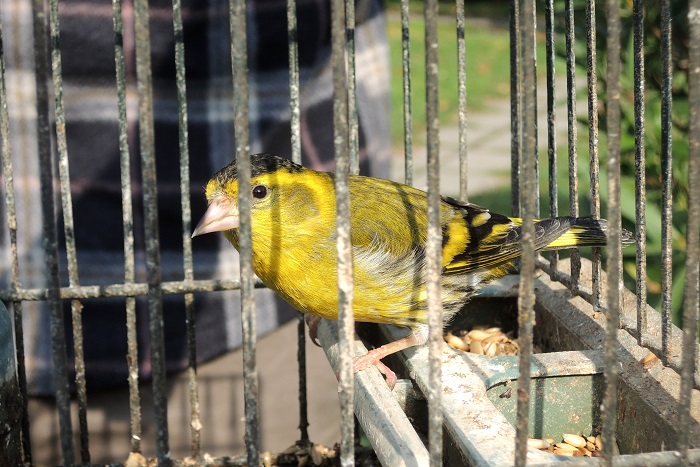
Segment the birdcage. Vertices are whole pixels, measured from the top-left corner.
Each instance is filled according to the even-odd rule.
[[[3,273],[7,279],[0,294],[9,311],[0,306],[2,378],[0,464],[34,465],[39,444],[31,435],[33,427],[54,422],[31,417],[25,349],[46,336],[53,392],[47,403],[59,425],[53,439],[43,441],[63,465],[91,464],[96,435],[87,415],[92,401],[117,394],[96,395],[86,382],[83,323],[88,313],[115,316],[124,336],[124,379],[128,380],[120,410],[129,428],[121,435],[128,448],[104,462],[142,465],[141,452],[165,465],[230,465],[320,462],[333,450],[343,465],[354,465],[361,437],[383,465],[498,465],[555,464],[583,454],[583,448],[539,450],[528,439],[560,438],[563,433],[600,436],[595,459],[577,459],[575,463],[629,465],[700,464],[700,414],[697,336],[700,245],[700,2],[632,2],[631,19],[621,16],[619,2],[544,2],[503,3],[502,17],[509,20],[510,106],[511,215],[523,218],[521,273],[484,288],[459,316],[467,325],[505,323],[518,335],[519,356],[491,356],[460,352],[444,345],[438,283],[441,236],[438,217],[440,162],[457,168],[460,199],[468,200],[467,61],[479,61],[479,51],[465,48],[469,30],[463,0],[448,8],[456,32],[458,87],[447,92],[459,102],[457,153],[440,151],[438,32],[438,1],[431,0],[410,12],[408,0],[401,0],[402,78],[403,94],[405,183],[414,184],[413,95],[410,67],[425,63],[428,218],[428,293],[430,334],[428,345],[406,350],[392,360],[401,377],[392,391],[375,368],[352,374],[352,356],[401,334],[386,325],[363,340],[356,338],[351,310],[352,284],[347,175],[359,172],[357,78],[366,71],[356,59],[356,12],[360,17],[368,4],[332,0],[328,76],[332,89],[339,270],[339,321],[322,321],[317,336],[339,381],[340,421],[338,447],[313,456],[306,409],[320,401],[307,398],[307,373],[303,319],[298,318],[298,342],[278,343],[288,349],[298,346],[299,382],[284,382],[299,401],[299,433],[289,432],[290,451],[269,453],[261,442],[254,290],[263,286],[252,274],[248,193],[242,191],[240,278],[226,269],[221,278],[199,278],[192,239],[191,173],[211,169],[192,155],[192,146],[212,153],[236,146],[219,157],[237,160],[242,184],[250,170],[249,86],[246,9],[264,9],[262,2],[207,2],[207,15],[231,42],[212,40],[186,56],[183,5],[114,0],[111,4],[3,1],[1,38],[12,47],[0,46],[0,130],[4,188]],[[80,63],[83,44],[63,40],[61,20],[81,28],[76,11],[93,13],[113,30],[110,54],[99,59],[114,64],[114,128],[95,138],[92,154],[113,146],[119,166],[103,168],[116,176],[113,196],[120,204],[123,253],[81,258],[80,241],[106,241],[99,232],[86,240],[75,237],[73,193],[80,189],[66,136],[73,130],[65,101],[62,59]],[[237,441],[246,451],[211,458],[201,444],[221,413],[217,407],[202,408],[200,401],[209,388],[197,372],[196,311],[203,299],[224,292],[240,295],[243,387],[245,438]],[[567,160],[569,213],[609,219],[607,257],[594,248],[590,257],[535,254],[534,219],[560,215],[558,165]],[[202,54],[221,67],[221,54],[230,56],[231,89],[206,96],[214,102],[231,101],[234,138],[219,126],[206,144],[188,141],[196,110],[184,58],[199,60]],[[297,20],[297,2],[289,0],[286,7],[289,71],[290,159],[301,161],[299,44],[305,25]],[[159,228],[159,219],[174,210],[159,201],[159,175],[175,172],[182,229],[176,236]],[[635,230],[636,266],[624,267],[634,275],[634,294],[623,286],[622,218]],[[168,373],[166,328],[173,323],[182,331],[185,373]],[[174,67],[176,106],[158,108],[154,101],[159,67]],[[658,68],[660,114],[647,110],[646,53]],[[660,258],[660,312],[647,305],[649,257]],[[425,56],[410,55],[411,17],[425,21]],[[661,9],[653,30],[661,50],[652,55],[645,47],[645,10]],[[172,51],[150,33],[156,21],[172,21]],[[175,426],[189,435],[189,453],[179,457],[171,454]],[[566,110],[567,156],[558,154],[557,121]],[[170,116],[171,138],[156,139],[155,114]],[[547,170],[539,168],[538,127],[547,129]],[[124,280],[96,279],[109,261],[120,265]],[[99,97],[89,101],[84,120],[98,119],[106,104]],[[671,47],[675,25],[686,35],[687,55]],[[634,153],[631,176],[621,177],[621,153]],[[580,161],[587,161],[590,197],[579,186]],[[22,286],[28,270],[46,276],[43,286]],[[22,197],[32,192],[42,212],[25,212]],[[11,136],[28,134],[15,110],[35,120],[31,138]],[[161,258],[166,243],[178,245],[178,262]],[[185,419],[172,420],[167,409],[176,397]],[[556,72],[557,40],[565,65],[564,78]],[[18,66],[21,47],[29,47],[32,63]],[[546,97],[546,122],[538,120],[538,97]],[[270,34],[285,35],[284,23],[269,22]],[[645,151],[651,135],[659,141],[660,154]],[[659,200],[649,198],[644,187],[658,185]],[[548,210],[539,207],[539,192],[549,194]],[[673,308],[679,308],[682,328],[673,324]],[[148,381],[141,382],[144,357],[148,363]],[[547,174],[548,189],[540,189],[540,172]],[[580,128],[587,130],[587,145],[577,139]],[[35,233],[29,248],[22,227]],[[134,47],[133,62],[125,58],[125,47]],[[556,101],[557,89],[565,89],[565,103]],[[537,63],[537,48],[544,49],[545,63]],[[674,194],[685,204],[674,213]],[[646,163],[659,169],[653,182]],[[163,164],[168,149],[179,156]],[[94,225],[109,222],[95,215]],[[169,383],[180,380],[180,393]],[[137,306],[146,311],[139,322]],[[8,59],[16,67],[6,73]]]

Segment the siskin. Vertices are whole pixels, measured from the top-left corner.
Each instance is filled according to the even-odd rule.
[[[354,270],[354,316],[356,321],[391,324],[411,329],[408,336],[375,349],[354,361],[355,372],[376,364],[389,383],[396,376],[379,360],[388,355],[412,346],[423,344],[427,339],[427,316],[425,274],[425,249],[427,230],[427,198],[425,192],[400,183],[363,176],[349,176],[352,251]],[[311,170],[274,155],[251,155],[252,231],[253,269],[265,284],[298,310],[322,318],[337,319],[336,203],[333,174]],[[493,213],[479,206],[445,197],[441,201],[442,249],[441,294],[446,323],[484,285],[514,270],[514,262],[521,254],[521,220]],[[237,248],[239,223],[237,167],[234,161],[214,175],[207,185],[206,192],[209,207],[194,231],[193,236],[219,231]],[[536,250],[550,250],[583,246],[606,246],[606,221],[589,218],[558,217],[536,221]],[[623,244],[632,243],[632,235],[624,231]]]

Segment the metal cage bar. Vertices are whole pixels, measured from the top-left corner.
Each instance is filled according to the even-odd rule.
[[[162,288],[157,201],[157,182],[155,156],[155,135],[153,113],[153,91],[148,4],[147,0],[136,0],[134,4],[136,68],[139,117],[139,133],[144,211],[144,225],[146,256],[146,273],[148,288],[148,302],[152,373],[152,380],[156,430],[156,448],[159,465],[171,465],[168,433],[167,412],[167,384],[165,362],[162,297]]]
[[[566,71],[567,101],[567,126],[568,144],[567,148],[568,158],[569,190],[569,204],[570,216],[579,217],[579,188],[578,165],[578,131],[576,111],[576,76],[575,71],[576,65],[575,52],[574,13],[574,0],[565,0]],[[575,294],[579,288],[579,280],[581,265],[580,253],[575,248],[571,253],[571,267],[572,289]]]
[[[51,40],[50,40],[53,86],[55,98],[55,123],[61,201],[64,229],[67,266],[70,286],[79,286],[79,279],[75,239],[69,166],[63,93],[63,78],[60,45],[60,27],[58,5],[58,0],[51,0],[49,20]],[[85,370],[85,362],[83,348],[82,315],[82,305],[79,299],[72,299],[71,304],[71,310],[75,367],[76,374],[75,379],[78,403],[78,415],[81,459],[84,464],[90,464],[87,418],[87,400]]]
[[[48,39],[48,28],[44,1],[34,0],[32,4],[34,44],[38,150],[40,171],[42,218],[42,232],[46,269],[46,291],[50,317],[51,344],[54,368],[54,383],[59,425],[62,456],[64,465],[71,465],[74,461],[74,451],[72,443],[72,431],[64,321],[59,292],[58,242],[53,197],[53,164],[51,152],[48,81],[50,76],[50,63]]]
[[[678,414],[681,431],[679,446],[683,462],[690,463],[691,454],[688,450],[691,396],[696,368],[696,346],[698,331],[698,319],[700,311],[700,161],[700,0],[690,0],[688,10],[689,32],[689,66],[688,70],[689,92],[689,122],[688,209],[686,261],[686,270],[684,294],[683,329],[683,343],[680,397]]]
[[[556,129],[556,104],[555,55],[554,32],[554,0],[546,0],[545,6],[546,64],[547,94],[547,123],[548,145],[549,203],[549,212],[550,216],[554,217],[558,216],[558,187],[557,180]],[[558,251],[553,251],[549,253],[550,259],[550,266],[556,269],[558,261]]]
[[[12,151],[10,139],[10,122],[7,99],[6,76],[2,25],[0,24],[0,146],[2,161],[5,198],[5,205],[10,246],[11,274],[10,286],[12,290],[21,289],[17,240],[17,222],[12,158]],[[22,301],[12,301],[14,327],[15,351],[18,383],[21,401],[21,429],[22,457],[25,462],[32,464],[31,443],[29,432],[29,424],[27,386],[23,329]]]
[[[521,91],[522,71],[521,50],[522,46],[521,27],[520,0],[511,0],[509,32],[510,30],[510,70],[511,146],[511,214],[516,217],[520,216],[521,207],[520,186],[519,180],[520,174],[520,162],[522,155],[522,95]]]
[[[112,0],[113,10],[114,45],[115,61],[115,80],[117,91],[120,170],[123,233],[124,241],[124,284],[135,284],[135,269],[133,212],[131,186],[131,168],[128,139],[127,106],[122,7],[122,0]],[[138,345],[136,327],[136,301],[134,297],[126,297],[127,358],[128,372],[131,444],[132,452],[141,452],[141,406],[139,387]]]
[[[185,70],[185,50],[181,0],[173,0],[173,26],[175,42],[175,58],[176,80],[178,115],[178,125],[180,181],[180,189],[182,221],[183,269],[185,280],[194,280],[192,242],[192,222],[190,196],[190,162],[188,142],[188,117]],[[185,293],[184,297],[188,362],[188,391],[190,407],[191,451],[191,456],[196,459],[200,458],[201,444],[201,433],[202,425],[199,414],[199,397],[197,381],[197,365],[194,298],[193,293]]]
[[[618,330],[620,323],[621,295],[620,291],[622,268],[621,241],[620,172],[620,115],[621,31],[619,3],[613,0],[606,0],[607,34],[606,42],[607,56],[607,106],[608,159],[607,163],[608,177],[608,226],[607,295],[605,354],[605,387],[603,400],[602,423],[603,451],[606,465],[612,465],[613,450],[617,420],[618,390],[618,377],[619,369],[617,364]]]
[[[466,202],[468,201],[468,187],[467,176],[468,170],[467,147],[467,101],[466,78],[466,54],[465,31],[465,9],[464,0],[456,0],[456,13],[457,54],[458,72],[458,97],[459,139],[458,147],[459,155],[459,199]]]
[[[535,2],[531,0],[523,0],[521,5],[522,83],[522,157],[520,163],[519,192],[522,196],[520,202],[522,218],[522,228],[521,232],[522,254],[520,265],[521,272],[518,299],[519,372],[517,382],[517,410],[515,466],[524,466],[527,462],[527,442],[529,427],[531,379],[530,360],[532,355],[533,325],[535,297],[534,289],[535,249],[535,230],[534,223],[539,209],[537,175],[536,77],[535,54],[536,47],[535,38]]]
[[[426,248],[426,283],[429,335],[428,339],[430,384],[427,392],[428,407],[428,437],[430,466],[442,466],[443,446],[442,377],[443,314],[440,282],[439,278],[442,265],[442,234],[440,224],[439,150],[440,146],[439,135],[438,62],[438,37],[437,22],[438,4],[437,0],[426,0],[424,8],[425,27],[426,113],[427,139],[427,218],[428,222]]]
[[[339,367],[339,396],[341,407],[341,446],[340,461],[342,466],[347,467],[354,465],[354,373],[352,367],[352,362],[354,335],[353,292],[353,269],[350,233],[349,175],[352,170],[352,162],[350,158],[350,130],[348,100],[348,78],[346,74],[346,12],[345,3],[341,0],[332,0],[331,5],[331,61],[333,85],[333,97],[334,149],[336,166],[335,173],[337,249],[338,265],[338,320],[340,324],[339,344],[341,355]]]
[[[639,345],[643,345],[647,324],[646,304],[647,300],[646,245],[646,211],[645,207],[646,193],[646,162],[645,139],[645,81],[644,72],[645,68],[644,49],[644,2],[640,0],[635,0],[633,4],[634,26],[634,97],[635,131],[635,241],[637,245],[636,262],[637,329]]]
[[[413,134],[411,92],[411,73],[410,50],[410,29],[409,0],[401,0],[402,62],[403,105],[403,126],[404,130],[403,134],[404,146],[404,183],[410,186],[413,185]]]
[[[249,115],[248,110],[249,100],[246,7],[244,0],[229,0],[229,18],[231,41],[231,60],[233,83],[234,128],[239,186],[245,187],[238,192],[239,215],[240,221],[239,242],[241,284],[241,300],[243,343],[243,354],[246,448],[248,465],[257,465],[260,459],[259,450],[258,379],[256,364],[256,344],[257,340],[254,292],[254,274],[252,264],[252,246],[251,213],[252,195],[250,190],[245,188],[251,185],[251,166],[249,150]]]

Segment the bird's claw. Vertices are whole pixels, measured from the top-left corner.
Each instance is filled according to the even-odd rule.
[[[321,348],[320,340],[319,342],[317,335],[318,326],[320,322],[321,318],[315,315],[305,314],[304,319],[309,328],[309,336],[313,344]]]
[[[372,366],[376,366],[380,373],[384,375],[388,386],[392,391],[397,381],[397,376],[392,370],[381,361],[381,354],[372,350],[367,353],[366,355],[356,358],[353,364],[353,371],[356,373]]]

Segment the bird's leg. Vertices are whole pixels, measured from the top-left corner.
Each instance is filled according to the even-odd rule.
[[[355,359],[353,367],[355,372],[360,371],[374,365],[378,368],[380,372],[386,376],[388,384],[391,388],[396,381],[396,375],[380,359],[407,348],[425,343],[427,339],[427,326],[426,329],[420,328],[413,331],[407,336],[379,347],[370,351],[366,354]]]
[[[317,338],[317,334],[318,326],[320,322],[321,318],[318,316],[309,314],[305,314],[304,319],[309,328],[309,336],[311,340],[316,346],[321,347],[321,345]]]

